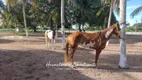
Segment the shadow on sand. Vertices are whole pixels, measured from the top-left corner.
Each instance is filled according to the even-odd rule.
[[[133,35],[135,34],[132,35],[128,34],[130,35],[126,35],[126,43],[129,44],[133,44],[137,43],[142,42],[142,35]],[[117,37],[113,36],[110,40],[110,43],[113,44],[119,44],[119,39]]]
[[[12,40],[4,39],[0,39],[0,44],[5,44],[15,42]]]
[[[95,80],[93,79],[88,77],[80,73],[79,71],[67,66],[64,67],[46,66],[47,64],[47,62],[51,62],[51,64],[59,64],[59,62],[63,62],[63,53],[53,51],[43,50],[33,50],[27,51],[9,50],[0,50],[0,80]]]

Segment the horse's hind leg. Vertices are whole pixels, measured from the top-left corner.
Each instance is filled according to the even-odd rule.
[[[96,54],[95,59],[96,69],[97,67],[97,62],[100,54],[102,50],[96,50]]]
[[[73,56],[75,51],[77,47],[76,45],[75,47],[73,47],[71,48],[70,59],[71,64],[73,64]]]
[[[70,44],[66,43],[64,56],[64,63],[67,63],[68,61],[68,51],[69,45]]]

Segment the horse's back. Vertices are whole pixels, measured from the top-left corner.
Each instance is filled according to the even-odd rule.
[[[85,32],[77,32],[70,34],[66,39],[66,41],[69,45],[70,43],[70,47],[71,46],[77,45],[77,42],[80,41],[82,35],[83,37],[84,33]]]
[[[84,34],[84,32],[76,32],[71,34],[67,37],[76,37],[80,35]]]
[[[51,30],[46,30],[45,32],[45,36],[46,36],[50,39],[54,39],[55,37],[55,31]]]
[[[66,38],[69,39],[75,39],[80,36],[84,34],[83,32],[76,32],[71,34]]]

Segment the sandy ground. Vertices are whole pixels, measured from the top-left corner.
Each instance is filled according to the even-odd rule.
[[[105,48],[102,52],[99,58],[98,65],[98,69],[95,69],[92,64],[93,64],[95,57],[94,52],[95,54],[95,51],[87,49],[78,48],[76,52],[75,51],[74,59],[76,66],[75,68],[69,67],[71,66],[66,66],[62,65],[62,64],[64,60],[64,50],[60,49],[61,47],[61,40],[59,37],[54,46],[54,49],[50,49],[45,46],[44,38],[43,35],[33,36],[28,37],[30,38],[25,38],[24,36],[20,36],[7,34],[0,34],[0,80],[142,80],[142,35],[128,35],[127,38],[127,59],[129,67],[129,69],[122,69],[118,68],[119,60],[119,55],[120,51],[119,46],[119,41],[116,37],[111,38],[110,43],[110,45]],[[92,66],[85,66],[87,65],[91,64],[90,65]]]

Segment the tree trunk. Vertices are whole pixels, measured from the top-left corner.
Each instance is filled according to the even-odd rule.
[[[79,22],[79,27],[78,28],[79,32],[82,32],[81,25]]]
[[[7,6],[8,8],[8,12],[10,12],[10,6],[9,1]]]
[[[121,33],[120,46],[120,54],[119,67],[122,68],[128,68],[127,60],[126,51],[126,35],[125,31],[126,23],[126,0],[120,0],[120,23]]]
[[[110,27],[111,23],[112,16],[113,8],[113,0],[111,0],[111,2],[109,14],[108,22],[108,26],[106,27]]]
[[[19,31],[19,27],[16,26],[16,33],[20,32]]]
[[[26,21],[25,8],[25,4],[26,4],[25,0],[24,0],[23,5],[23,16],[25,29],[26,33],[26,37],[29,37],[27,25]]]
[[[37,32],[36,27],[37,26],[33,26],[34,33],[35,32]]]
[[[55,39],[59,38],[58,37],[58,25],[56,23],[56,27],[55,32],[56,32]]]
[[[112,16],[113,6],[113,0],[111,0],[111,2],[109,14],[108,23],[107,27],[110,27],[111,23]],[[109,44],[109,40],[108,40],[106,45],[108,46]]]
[[[54,25],[53,20],[51,15],[50,24],[50,29],[53,30],[53,23]]]
[[[62,41],[62,49],[66,48],[65,47],[65,38],[64,25],[65,24],[64,21],[65,23],[64,18],[64,0],[61,0],[61,29]]]
[[[82,31],[85,32],[84,25],[83,23],[82,26]]]

